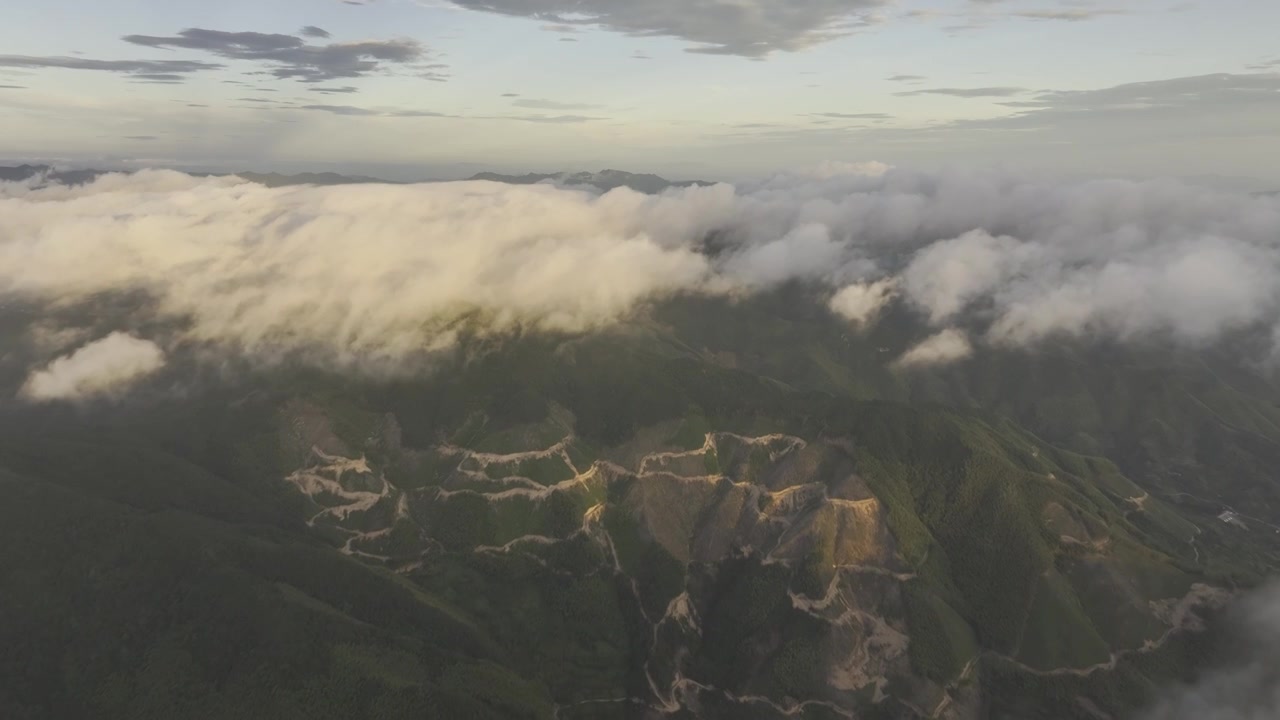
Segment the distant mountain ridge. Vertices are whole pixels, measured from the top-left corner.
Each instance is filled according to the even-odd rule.
[[[366,176],[345,175],[333,172],[284,174],[274,172],[262,173],[245,171],[233,173],[208,173],[192,172],[187,174],[199,177],[224,177],[235,176],[271,187],[298,185],[329,185],[395,182]],[[45,164],[25,164],[17,166],[0,166],[0,181],[23,182],[36,178],[43,178],[45,183],[76,185],[91,182],[103,175],[118,172],[130,173],[130,170],[106,170],[87,168],[83,169],[63,170]]]
[[[683,181],[672,181],[654,174],[640,174],[610,169],[606,169],[598,172],[579,172],[573,173],[563,172],[546,174],[532,173],[517,176],[488,172],[478,173],[469,180],[499,182],[509,184],[534,184],[545,182],[574,186],[590,186],[606,191],[621,187],[626,187],[647,194],[656,194],[673,187],[690,187],[712,185],[713,183],[699,180]]]
[[[33,178],[43,176],[46,182],[71,185],[87,183],[108,172],[94,169],[59,170],[47,165],[38,165],[24,164],[16,166],[0,166],[0,181],[19,182],[24,182]]]
[[[467,179],[474,181],[487,181],[521,185],[548,182],[569,186],[585,186],[607,191],[620,187],[626,187],[647,194],[656,194],[671,188],[702,186],[714,184],[703,180],[674,181],[652,174],[640,174],[610,169],[597,172],[585,172],[531,173],[523,175],[509,175],[492,172],[481,172]],[[264,173],[245,171],[233,173],[188,173],[195,176],[227,177],[235,176],[270,187],[302,185],[332,185],[377,183],[398,184],[402,182],[360,175],[348,175],[332,172],[285,174],[274,172]],[[0,166],[0,181],[24,182],[41,177],[45,183],[76,185],[91,182],[103,175],[113,172],[133,172],[92,169],[61,170],[49,165],[39,164],[25,164],[16,166]]]
[[[274,172],[268,173],[244,172],[230,174],[270,187],[276,187],[296,185],[331,185],[376,183],[387,184],[403,184],[398,182],[365,176],[350,176],[332,172],[310,173],[301,173],[289,175]]]

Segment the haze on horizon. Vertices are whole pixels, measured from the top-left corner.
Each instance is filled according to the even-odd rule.
[[[193,169],[334,170],[401,179],[460,177],[481,168],[506,171],[619,168],[682,177],[733,179],[832,160],[874,160],[921,168],[983,164],[1083,175],[1213,177],[1244,189],[1280,188],[1280,61],[1274,42],[1280,5],[1262,0],[599,0],[310,0],[198,2],[51,0],[23,4],[9,0],[0,34],[1,160],[120,167],[165,166]]]

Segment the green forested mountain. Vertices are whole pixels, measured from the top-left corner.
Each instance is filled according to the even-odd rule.
[[[420,376],[369,380],[288,368],[222,373],[193,384],[148,388],[125,399],[80,406],[9,405],[0,410],[0,476],[9,517],[0,526],[0,715],[15,718],[1117,718],[1134,716],[1169,684],[1193,677],[1221,648],[1212,618],[1234,594],[1257,584],[1280,563],[1280,392],[1268,371],[1236,362],[1230,352],[1076,342],[1023,350],[988,350],[952,366],[907,370],[891,363],[919,332],[910,317],[893,315],[862,334],[788,296],[797,288],[741,301],[678,298],[620,327],[583,336],[534,335],[464,342],[459,356]]]

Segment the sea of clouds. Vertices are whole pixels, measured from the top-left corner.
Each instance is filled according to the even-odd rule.
[[[1156,335],[1195,347],[1246,327],[1280,336],[1280,197],[1224,191],[1170,181],[1071,180],[994,170],[908,171],[875,164],[831,164],[813,170],[779,174],[754,183],[674,189],[660,195],[476,182],[271,188],[234,178],[195,177],[162,169],[107,175],[80,187],[0,182],[0,301],[61,308],[122,291],[149,298],[145,312],[183,329],[159,338],[107,334],[61,350],[34,366],[22,393],[33,400],[106,392],[157,370],[175,346],[196,347],[265,364],[293,358],[333,369],[379,373],[412,372],[424,349],[449,348],[463,323],[469,332],[500,333],[514,329],[582,332],[620,322],[651,302],[682,293],[744,295],[800,280],[820,289],[831,311],[857,327],[868,327],[890,303],[904,303],[928,323],[933,333],[896,360],[903,367],[961,360],[984,346],[1030,346],[1047,338],[1091,335],[1124,340]],[[75,334],[76,328],[42,328],[32,347],[53,333]]]

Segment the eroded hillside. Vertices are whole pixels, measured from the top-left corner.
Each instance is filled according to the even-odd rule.
[[[983,677],[989,668],[1043,679],[1114,674],[1127,658],[1161,652],[1172,638],[1198,627],[1201,612],[1223,605],[1232,592],[1208,573],[1197,542],[1202,530],[1107,465],[945,413],[911,418],[930,429],[934,451],[915,464],[899,453],[913,448],[892,435],[894,419],[867,418],[864,431],[810,436],[719,431],[698,415],[651,425],[608,447],[580,438],[573,413],[558,405],[540,422],[497,429],[484,414],[474,414],[455,432],[426,447],[407,447],[394,414],[366,418],[365,434],[349,442],[338,439],[322,407],[293,401],[280,414],[281,436],[299,467],[283,479],[307,500],[306,520],[345,553],[390,569],[473,613],[481,626],[500,628],[499,641],[519,648],[517,666],[547,681],[560,718],[602,717],[613,711],[657,717],[892,717],[979,718],[986,712]],[[1106,714],[1085,687],[1076,704]]]

